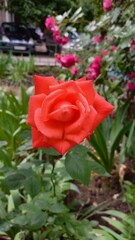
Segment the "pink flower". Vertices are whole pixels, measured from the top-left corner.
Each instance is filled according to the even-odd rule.
[[[101,42],[101,38],[97,36],[95,36],[94,35],[93,40],[95,43],[100,43]]]
[[[59,54],[58,53],[55,57],[55,60],[59,63],[64,67],[69,68],[73,66],[78,62],[79,62],[79,61],[76,56],[72,54],[68,54],[64,56],[63,56]]]
[[[47,17],[45,21],[45,25],[48,30],[54,32],[58,31],[58,26],[57,26],[54,18],[52,17]]]
[[[63,45],[68,43],[69,42],[69,38],[65,36],[63,38],[62,36],[61,44]]]
[[[111,51],[113,52],[117,51],[117,46],[113,45],[111,47]]]
[[[135,39],[132,39],[131,41],[131,45],[130,49],[131,51],[135,51]]]
[[[131,82],[128,82],[127,87],[127,89],[131,91],[135,91],[135,83]]]
[[[87,75],[88,79],[93,80],[95,80],[100,74],[101,65],[102,59],[100,56],[96,56],[98,57],[95,57],[93,61],[89,67],[87,68],[88,76]]]
[[[108,38],[105,34],[104,39],[106,41],[108,41]]]
[[[70,69],[72,70],[70,70],[72,74],[72,75],[76,76],[78,72],[78,68],[74,67],[72,68]]]
[[[63,45],[67,43],[69,40],[69,38],[65,36],[63,37],[61,36],[60,31],[57,31],[53,33],[53,37],[55,41],[59,44]]]
[[[112,9],[112,0],[104,0],[103,3],[103,9],[105,12],[113,10]]]
[[[102,55],[106,55],[110,52],[107,50],[102,50],[101,53]]]
[[[59,44],[61,44],[61,38],[60,31],[57,31],[53,33],[53,37],[55,41]]]
[[[135,78],[135,72],[133,72],[126,75],[126,76],[131,79]]]

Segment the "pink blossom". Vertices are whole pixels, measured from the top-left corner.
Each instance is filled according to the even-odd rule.
[[[63,45],[67,43],[69,40],[69,38],[65,36],[63,37],[61,36],[60,31],[57,31],[53,33],[53,37],[55,41],[59,44]]]
[[[105,34],[104,39],[106,41],[108,41],[108,38]]]
[[[88,76],[87,75],[88,79],[95,80],[100,74],[101,65],[102,59],[100,56],[96,56],[98,57],[95,57],[93,61],[89,67],[87,68]]]
[[[135,91],[135,83],[131,82],[128,82],[127,87],[127,89],[131,91]]]
[[[55,41],[59,44],[61,44],[61,38],[60,31],[57,31],[53,33],[53,37]]]
[[[111,51],[113,52],[117,51],[117,46],[113,45],[111,47]]]
[[[103,3],[103,9],[105,12],[113,10],[112,9],[112,0],[104,0]]]
[[[58,31],[58,26],[57,26],[54,18],[52,17],[47,17],[45,21],[45,25],[48,30],[54,32]]]
[[[78,72],[78,68],[74,67],[72,69],[71,67],[71,71],[70,69],[72,75],[76,76]]]
[[[102,55],[106,55],[110,52],[107,50],[102,50],[101,53]]]
[[[93,42],[98,43],[102,42],[101,41],[101,38],[97,36],[94,36],[93,38]]]
[[[135,51],[135,39],[132,39],[131,41],[131,45],[130,49],[131,51]]]
[[[69,38],[65,36],[63,38],[62,36],[61,44],[63,45],[68,43],[69,42]]]
[[[59,63],[64,67],[69,68],[73,66],[78,62],[79,62],[79,61],[76,56],[72,54],[68,54],[64,56],[63,56],[59,54],[58,53],[55,57],[55,60]]]
[[[135,72],[133,72],[126,75],[129,79],[131,79],[135,78]]]

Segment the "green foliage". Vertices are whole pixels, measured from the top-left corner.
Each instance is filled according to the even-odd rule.
[[[35,69],[35,65],[33,56],[29,56],[28,61],[27,61],[24,59],[23,58],[19,60],[17,59],[15,60],[11,53],[8,55],[1,55],[0,58],[0,67],[1,65],[0,72],[0,81],[6,78],[8,82],[9,80],[10,85],[17,85],[24,81],[25,77],[29,75],[34,73]]]
[[[57,14],[61,14],[71,8],[74,10],[78,8],[77,3],[77,1],[73,1],[65,0],[64,1],[60,0],[54,0],[56,1],[51,0],[45,2],[42,0],[39,1],[35,0],[33,1],[29,0],[19,1],[19,2],[16,0],[9,0],[8,2],[8,6],[9,10],[13,12],[15,15],[17,21],[22,23],[24,24],[28,24],[43,25],[44,23],[45,18],[49,15],[52,15],[52,12],[55,16]]]

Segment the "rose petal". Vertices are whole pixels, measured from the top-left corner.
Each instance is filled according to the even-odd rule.
[[[59,89],[61,89],[65,90],[67,94],[72,93],[76,94],[75,95],[79,94],[77,93],[80,92],[80,88],[78,86],[75,81],[71,80],[72,81],[62,83],[58,85],[50,86],[50,90],[51,92],[55,91]]]
[[[27,123],[31,125],[31,126],[35,126],[34,117],[34,116],[36,109],[41,107],[42,105],[42,103],[46,96],[45,94],[38,94],[40,95],[31,96],[29,101],[28,114]]]
[[[70,104],[71,105],[66,104],[65,105],[63,101],[60,107],[59,105],[59,108],[49,114],[49,117],[56,120],[64,122],[71,121],[77,113],[76,111],[79,109],[75,106]]]
[[[78,144],[80,143],[89,135],[93,133],[93,128],[94,124],[97,114],[97,113],[93,107],[91,105],[90,109],[90,113],[87,113],[83,120],[85,124],[82,124],[79,128],[77,134],[73,131],[74,132],[66,133],[65,135],[66,139],[72,141],[76,142]]]
[[[49,138],[58,139],[63,139],[63,132],[64,134],[63,128],[63,124],[61,122],[55,121],[50,119],[49,121],[45,122],[43,120],[41,116],[41,109],[37,109],[35,113],[35,118],[34,116],[35,124],[36,126],[39,131],[44,135]]]
[[[79,94],[79,97],[77,101],[76,102],[76,106],[78,107],[79,111],[79,116],[77,116],[78,118],[72,123],[71,121],[71,123],[66,125],[65,130],[65,135],[70,133],[74,133],[76,134],[75,132],[79,131],[80,129],[83,125],[84,123],[85,125],[85,117],[87,113],[90,113],[90,107],[87,101],[83,95]]]
[[[43,121],[48,121],[49,119],[48,120],[49,115],[48,114],[53,111],[53,110],[55,106],[55,104],[56,104],[60,101],[62,101],[65,96],[64,92],[65,94],[64,90],[60,89],[57,90],[49,94],[44,100],[42,106],[41,113]]]
[[[95,91],[93,86],[93,82],[91,81],[79,81],[81,82],[77,82],[77,84],[81,89],[83,92],[83,94],[87,100],[90,105],[93,105],[95,98]]]
[[[48,95],[50,92],[50,91],[49,87],[53,85],[57,85],[58,84],[54,77],[52,76],[45,77],[43,76],[34,75],[35,92],[35,94],[39,94],[44,93]]]
[[[85,81],[86,81],[86,76],[81,78],[80,77],[77,81],[76,79],[76,82]]]
[[[63,155],[64,154],[71,148],[76,145],[76,143],[72,141],[68,141],[63,139],[63,140],[54,141],[52,140],[49,142],[57,151]]]
[[[50,148],[51,147],[48,143],[48,138],[44,136],[41,132],[39,132],[36,128],[32,127],[32,147],[35,148],[40,148],[38,147],[43,148]]]
[[[108,102],[102,97],[98,94],[96,93],[94,104],[93,106],[97,112],[97,116],[95,121],[94,124],[94,128],[96,128],[104,118],[105,118],[114,110],[114,106],[112,105]]]

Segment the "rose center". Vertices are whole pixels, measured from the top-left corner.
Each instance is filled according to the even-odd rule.
[[[59,121],[66,122],[72,120],[76,114],[77,110],[78,110],[77,106],[76,106],[71,103],[67,101],[63,101],[65,102],[61,102],[55,105],[55,109],[50,113],[50,117],[54,119]]]

